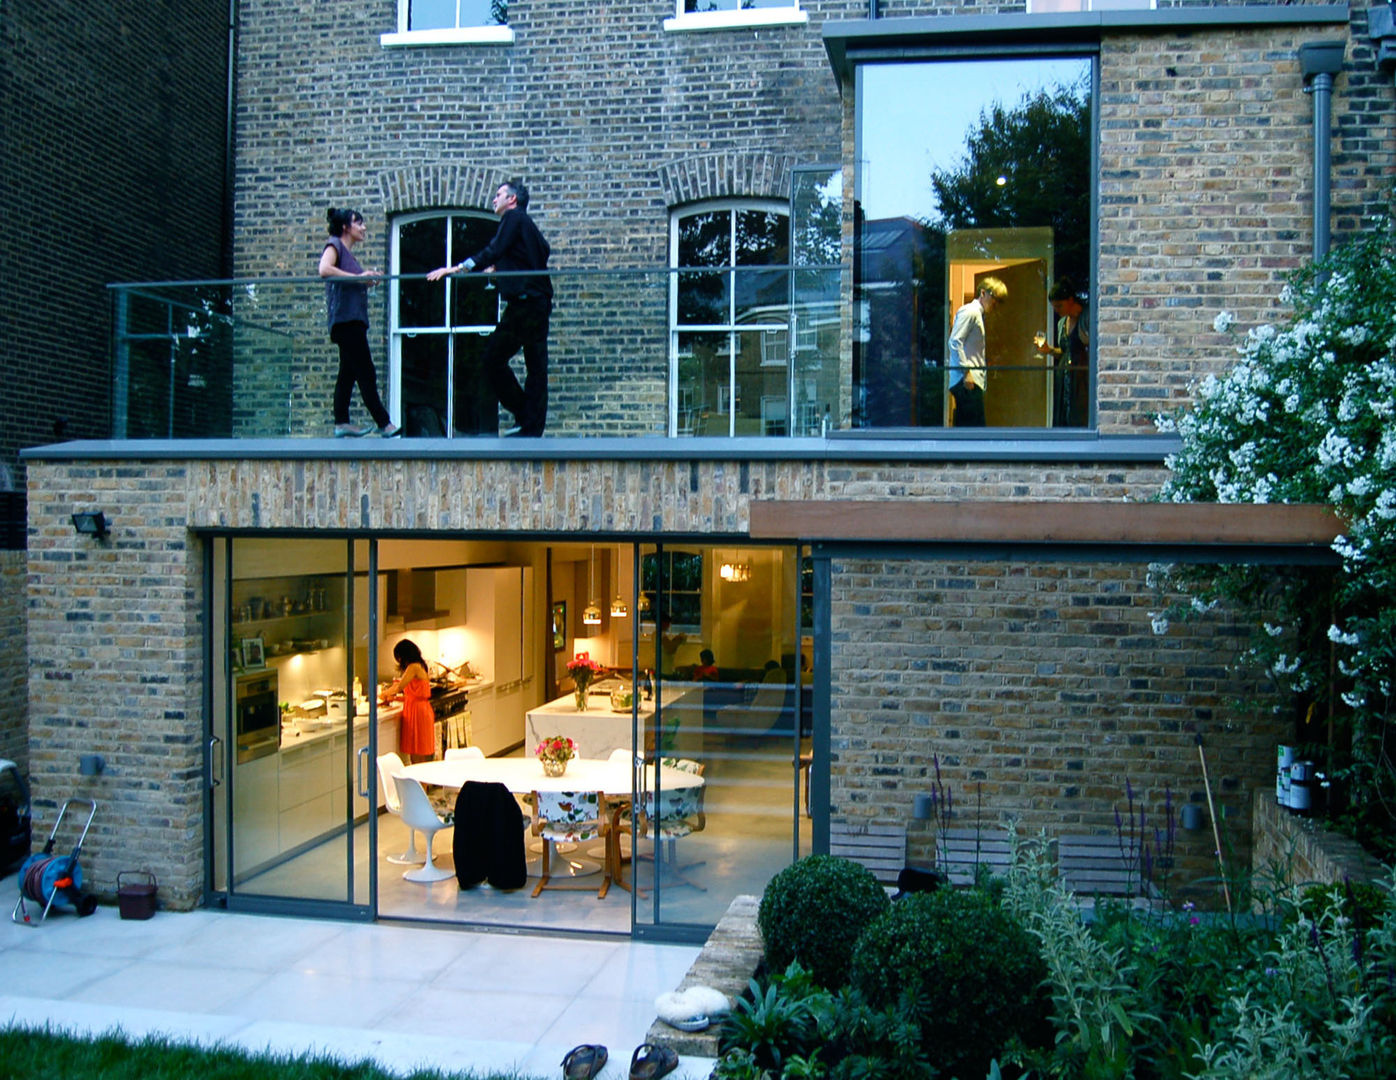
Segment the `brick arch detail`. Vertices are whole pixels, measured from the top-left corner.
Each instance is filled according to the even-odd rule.
[[[466,165],[421,165],[385,172],[379,176],[380,197],[386,215],[434,209],[476,209],[489,212],[491,198],[500,183],[509,177],[505,171]]]
[[[671,208],[705,200],[737,197],[789,199],[792,185],[791,174],[798,161],[793,155],[770,152],[734,151],[692,156],[659,166],[657,177],[667,206]]]

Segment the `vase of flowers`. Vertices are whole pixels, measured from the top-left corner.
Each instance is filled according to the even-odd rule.
[[[569,738],[558,734],[544,739],[538,744],[535,753],[541,763],[545,775],[551,777],[562,776],[565,772],[567,764],[576,754],[575,743]]]
[[[601,666],[590,660],[589,655],[584,652],[576,655],[566,666],[575,683],[574,700],[577,711],[587,711],[587,689],[590,684],[601,672]]]

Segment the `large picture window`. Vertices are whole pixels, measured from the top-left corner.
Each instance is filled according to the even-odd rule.
[[[392,314],[392,409],[407,436],[447,437],[498,433],[498,409],[482,368],[483,343],[499,319],[497,292],[486,276],[458,274],[433,283],[421,278],[393,279]],[[483,248],[493,236],[499,223],[491,214],[465,213],[403,217],[394,222],[393,273],[418,276],[441,266],[458,263]]]
[[[789,218],[785,205],[755,202],[689,209],[673,217],[671,239],[672,263],[680,272],[674,275],[671,303],[671,428],[674,435],[788,435],[790,357],[788,272],[779,268],[789,263]]]
[[[855,282],[854,427],[1085,428],[1094,423],[1091,324],[1094,60],[1087,56],[869,63],[858,70]]]

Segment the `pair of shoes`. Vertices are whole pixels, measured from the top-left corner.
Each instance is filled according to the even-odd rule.
[[[513,437],[521,434],[521,430],[519,426],[513,426],[500,431],[500,437]]]
[[[367,435],[373,428],[369,426],[359,426],[351,424],[335,424],[334,429],[334,435],[336,438],[349,437],[361,437]]]
[[[402,430],[400,426],[396,424],[390,423],[388,425],[378,428],[378,433],[381,437],[386,438],[397,437],[402,435]]]
[[[632,1080],[648,1080],[666,1075],[674,1070],[679,1062],[677,1053],[670,1048],[648,1043],[644,1043],[637,1047],[632,1057],[629,1075]]]
[[[608,1056],[607,1048],[603,1045],[589,1044],[582,1044],[569,1051],[561,1063],[565,1080],[588,1080],[598,1075],[605,1066]]]

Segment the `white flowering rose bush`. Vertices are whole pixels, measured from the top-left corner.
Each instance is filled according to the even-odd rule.
[[[1194,387],[1194,405],[1158,420],[1161,430],[1178,432],[1182,448],[1167,461],[1171,473],[1160,498],[1176,502],[1329,504],[1337,510],[1345,529],[1333,545],[1338,569],[1308,568],[1173,566],[1157,577],[1163,586],[1181,588],[1193,598],[1178,614],[1222,599],[1251,612],[1256,620],[1249,659],[1264,665],[1279,686],[1293,695],[1302,716],[1335,717],[1351,725],[1351,760],[1345,765],[1351,796],[1358,804],[1391,804],[1396,776],[1387,743],[1396,739],[1396,728],[1388,728],[1396,663],[1396,234],[1385,220],[1292,277],[1283,297],[1293,309],[1283,325],[1251,327],[1237,347],[1238,360],[1224,375],[1207,377]],[[1224,311],[1213,324],[1220,333],[1233,332],[1234,317]]]

